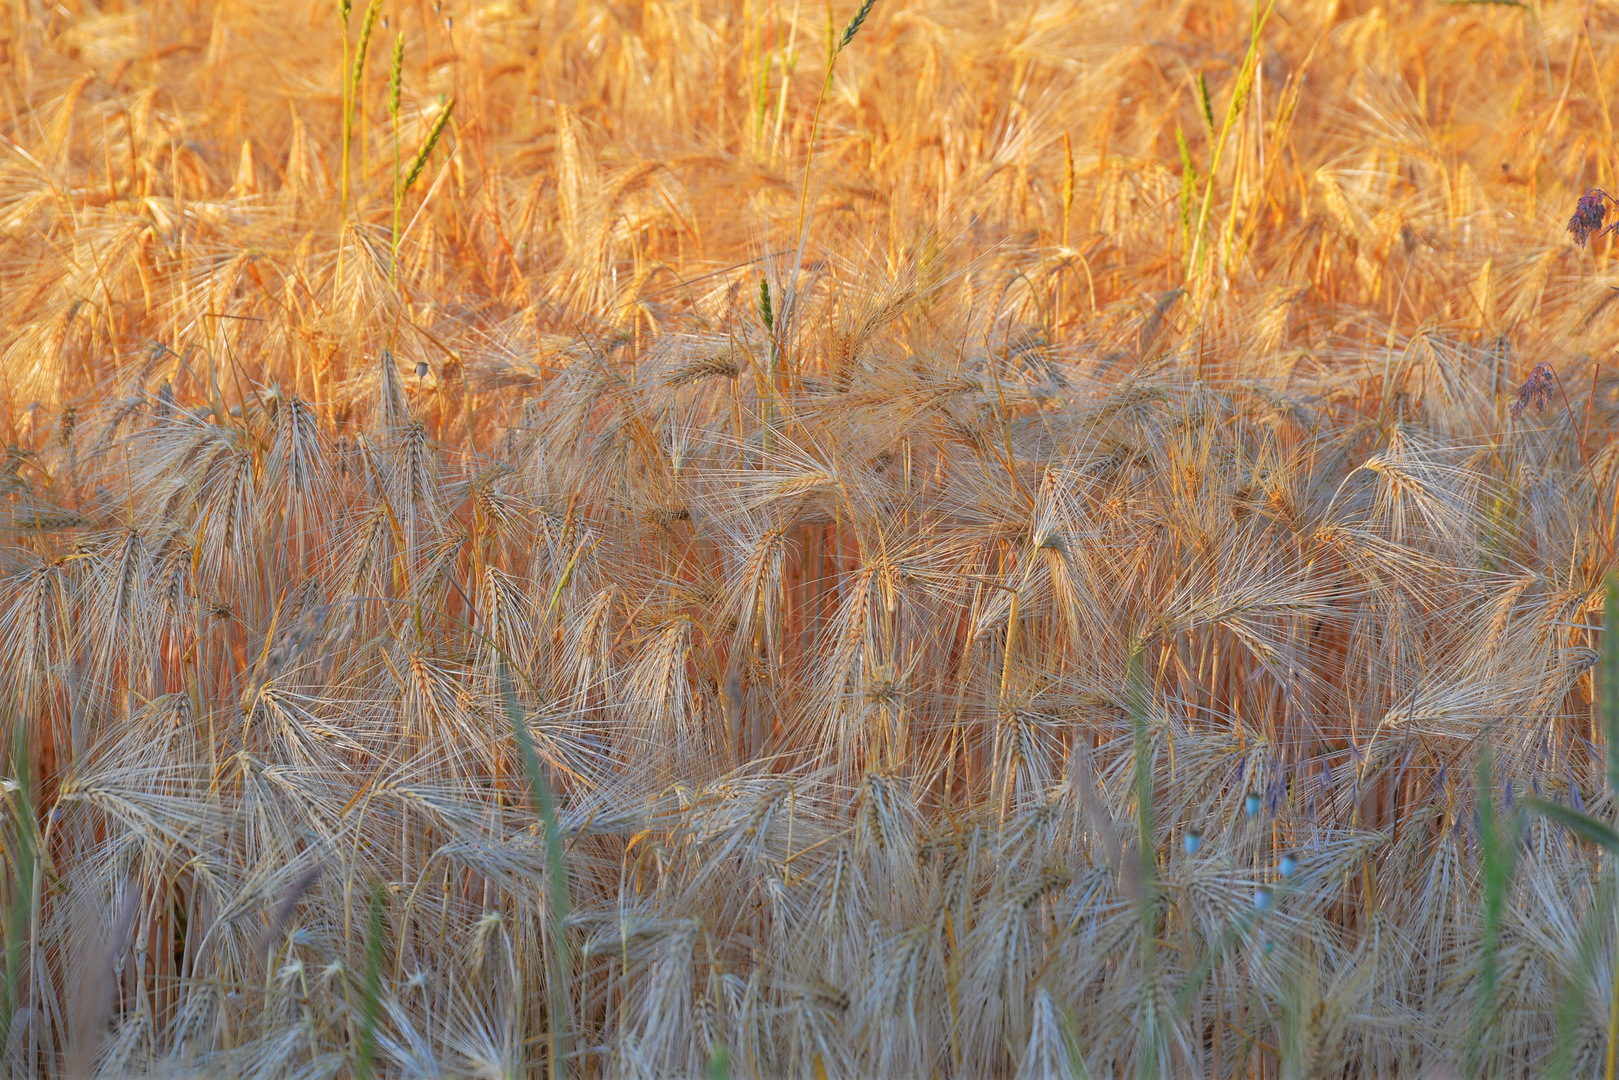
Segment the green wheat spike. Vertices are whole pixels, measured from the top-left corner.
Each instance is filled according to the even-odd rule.
[[[840,52],[854,39],[874,7],[875,0],[865,0],[862,5],[847,25],[837,46],[837,51]]]
[[[1183,176],[1180,200],[1182,235],[1182,248],[1189,253],[1189,241],[1192,221],[1193,207],[1196,195],[1197,173],[1183,129],[1177,124],[1176,136],[1183,172]]]
[[[407,191],[419,178],[428,159],[440,138],[453,112],[456,102],[456,98],[451,98],[446,104],[435,121],[426,141],[418,152],[405,179],[404,187]]]

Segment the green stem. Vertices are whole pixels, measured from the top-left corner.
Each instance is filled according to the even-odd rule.
[[[1252,83],[1254,68],[1258,61],[1258,49],[1262,31],[1275,7],[1276,0],[1270,0],[1262,16],[1258,14],[1257,7],[1249,44],[1222,126],[1214,145],[1208,174],[1205,179],[1191,258],[1188,263],[1188,277],[1200,276],[1201,265],[1207,253],[1205,232],[1211,211],[1213,190],[1225,146],[1246,101],[1247,93]]]

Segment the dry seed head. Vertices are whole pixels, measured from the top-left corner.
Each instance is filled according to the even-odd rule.
[[[1537,412],[1542,412],[1547,408],[1551,401],[1556,379],[1555,373],[1548,363],[1542,361],[1537,363],[1519,389],[1511,406],[1511,414],[1514,419],[1519,418],[1526,407],[1532,405]]]
[[[1063,135],[1064,165],[1062,197],[1065,215],[1071,209],[1075,186],[1075,172],[1071,138],[1066,130]]]
[[[1065,249],[1069,246],[1070,234],[1069,230],[1071,213],[1075,187],[1075,173],[1071,140],[1066,129],[1063,134],[1064,167],[1062,193],[1062,244]]]
[[[739,365],[729,356],[714,356],[696,361],[673,372],[664,379],[664,385],[672,387],[685,386],[715,377],[730,379],[736,379],[740,373]]]
[[[1599,189],[1591,188],[1578,200],[1576,208],[1567,225],[1567,231],[1578,245],[1583,247],[1592,234],[1600,235],[1607,210],[1605,193]]]

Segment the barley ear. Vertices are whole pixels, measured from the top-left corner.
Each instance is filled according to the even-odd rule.
[[[1062,244],[1065,248],[1069,246],[1069,228],[1075,185],[1075,173],[1070,135],[1065,131],[1063,135],[1064,159],[1064,176],[1062,192]]]

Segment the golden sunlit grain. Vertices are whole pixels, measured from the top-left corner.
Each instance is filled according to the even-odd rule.
[[[153,4],[13,1],[0,24],[0,1064],[23,1077],[1468,1077],[1613,1076],[1619,1035],[1616,802],[1619,656],[1602,629],[1619,520],[1619,276],[1612,272],[1619,8],[1596,2],[1374,4],[1367,0],[1072,5],[1044,0],[639,0],[631,4],[445,0],[182,0]]]

